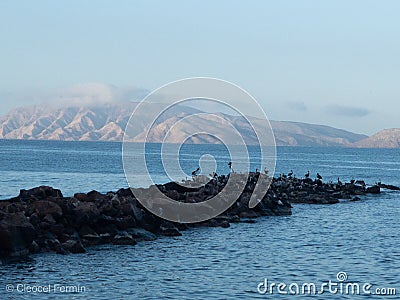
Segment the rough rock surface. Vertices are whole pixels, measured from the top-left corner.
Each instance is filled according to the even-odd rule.
[[[148,211],[138,202],[130,188],[104,194],[94,191],[84,194],[80,193],[70,197],[64,197],[59,190],[44,186],[28,190],[21,190],[20,195],[8,200],[0,201],[0,257],[16,257],[35,253],[52,251],[62,254],[86,252],[85,247],[108,243],[118,245],[134,245],[138,242],[154,240],[160,235],[178,237],[189,227],[200,227],[204,226],[228,228],[230,223],[253,222],[255,218],[262,216],[274,216],[291,215],[292,203],[327,204],[338,203],[340,199],[360,200],[360,196],[370,193],[379,193],[381,188],[397,189],[397,187],[380,184],[370,187],[355,182],[347,183],[324,183],[320,180],[302,179],[283,176],[276,178],[269,178],[272,182],[268,191],[254,208],[249,208],[249,201],[260,175],[259,173],[245,174],[245,187],[239,198],[222,214],[212,219],[203,222],[190,224],[175,223],[161,219]],[[178,201],[187,202],[204,202],[222,191],[230,177],[222,175],[211,180],[205,186],[198,188],[185,188],[175,183],[153,186]]]

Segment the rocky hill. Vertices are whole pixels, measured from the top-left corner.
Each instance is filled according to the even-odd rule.
[[[50,140],[81,141],[121,141],[123,136],[126,125],[137,103],[105,104],[94,106],[86,106],[54,107],[43,105],[19,108],[0,118],[0,139],[27,139]],[[347,131],[326,126],[294,122],[272,121],[271,124],[275,134],[277,145],[290,146],[348,146],[365,139],[368,136],[352,133]],[[159,119],[154,128],[150,137],[150,142],[161,142],[164,134],[176,121],[189,115],[200,111],[189,107],[179,106],[170,110]],[[206,132],[210,129],[217,130],[227,141],[231,138],[223,129],[223,125],[210,119],[205,115],[200,116],[196,124],[185,123],[185,130],[200,128]],[[247,123],[243,122],[244,118],[223,114],[218,114],[221,118],[231,122],[245,138],[249,144],[255,144],[256,140]],[[138,134],[129,140],[133,141],[143,141],[145,129],[149,116],[143,114],[134,126],[138,128]],[[188,142],[197,143],[211,143],[216,142],[205,137],[194,137]],[[249,117],[255,126],[261,126],[260,120]],[[176,131],[176,141],[180,141],[180,131]],[[153,104],[149,104],[149,112],[152,108]]]
[[[391,129],[386,129],[379,132],[367,138],[357,142],[353,144],[354,147],[365,148],[400,148],[400,128],[395,128]]]

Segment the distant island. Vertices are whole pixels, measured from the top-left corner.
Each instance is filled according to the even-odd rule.
[[[53,107],[46,105],[29,106],[12,110],[7,115],[0,117],[0,139],[45,140],[84,141],[122,141],[126,125],[137,103],[125,103],[88,106]],[[400,129],[387,129],[370,136],[353,133],[348,131],[327,126],[287,121],[271,121],[276,140],[277,146],[318,146],[370,148],[400,148]],[[149,139],[150,142],[161,142],[165,132],[178,120],[190,115],[201,111],[191,107],[179,106],[173,108],[164,115],[156,124]],[[233,124],[245,138],[247,144],[256,144],[257,141],[251,130],[241,117],[220,113],[219,115]],[[146,130],[145,125],[149,116],[143,115],[137,125],[141,133],[131,138],[131,142],[139,142],[144,140]],[[206,130],[211,126],[216,129],[222,125],[203,117],[200,124],[188,124],[184,126],[196,126]],[[193,138],[187,142],[194,143],[208,143],[213,142],[204,137]],[[248,117],[256,127],[257,125],[257,118]],[[151,106],[156,104],[148,104],[151,111]],[[224,136],[228,141],[230,136]]]

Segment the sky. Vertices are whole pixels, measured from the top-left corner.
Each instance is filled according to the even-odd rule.
[[[16,107],[50,101],[55,102],[72,93],[82,98],[112,89],[112,95],[141,95],[140,91],[150,91],[172,81],[184,78],[202,76],[224,79],[240,86],[256,98],[270,119],[296,121],[328,125],[364,134],[372,134],[384,128],[400,127],[399,117],[400,103],[400,1],[337,0],[329,1],[193,1],[74,0],[44,1],[0,0],[0,116]]]

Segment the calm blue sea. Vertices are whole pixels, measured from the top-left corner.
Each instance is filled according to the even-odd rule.
[[[313,282],[317,285],[330,280],[335,281],[337,272],[346,272],[348,276],[347,282],[372,283],[372,291],[377,287],[395,287],[400,295],[400,226],[399,222],[400,193],[385,191],[381,196],[369,196],[359,202],[345,202],[335,205],[295,205],[292,216],[259,218],[255,224],[233,224],[229,229],[213,228],[194,229],[184,232],[182,237],[160,239],[154,242],[143,242],[133,247],[117,246],[103,246],[90,249],[86,254],[61,256],[53,254],[42,254],[33,256],[25,261],[0,266],[0,296],[9,299],[56,298],[61,295],[11,292],[6,291],[6,284],[50,285],[57,284],[85,286],[85,292],[65,295],[67,299],[264,299],[278,298],[289,299],[289,295],[260,295],[257,291],[257,285],[266,278],[271,282],[290,284],[294,283]],[[0,199],[16,196],[21,188],[29,188],[40,185],[48,185],[61,189],[66,196],[95,189],[104,192],[127,186],[122,166],[121,143],[24,141],[0,140]],[[278,147],[276,173],[287,173],[291,170],[300,177],[310,169],[311,174],[318,172],[327,180],[338,180],[363,179],[370,184],[380,180],[384,183],[400,185],[400,150],[325,148],[300,148]],[[199,158],[205,154],[212,154],[217,161],[217,173],[228,173],[229,154],[224,146],[204,145],[185,145],[180,152],[181,169],[190,174],[197,167]],[[160,145],[153,144],[145,151],[149,169],[157,183],[167,182],[159,158]],[[348,299],[352,296],[326,294],[314,296],[315,299]],[[249,148],[253,169],[259,166],[259,151]],[[140,186],[142,174],[138,174],[133,185]],[[388,299],[399,299],[392,296]]]

